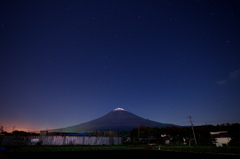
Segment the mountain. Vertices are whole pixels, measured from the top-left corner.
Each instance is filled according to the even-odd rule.
[[[108,130],[115,131],[129,131],[141,125],[143,125],[147,127],[160,127],[158,128],[174,126],[176,125],[161,123],[157,122],[146,119],[145,119],[125,110],[121,108],[117,108],[102,117],[101,117],[91,121],[73,126],[68,127],[60,129],[50,130],[52,132],[83,132],[102,131],[110,131]]]

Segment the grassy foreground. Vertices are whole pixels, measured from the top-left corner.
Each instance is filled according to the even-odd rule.
[[[136,147],[120,145],[112,146],[103,145],[99,146],[75,145],[67,145],[57,146],[53,145],[49,146],[47,145],[43,145],[45,146],[15,146],[9,147],[8,146],[7,151],[11,153],[12,152],[59,152],[80,151],[91,151],[116,150],[135,150],[144,149],[141,147]]]
[[[210,153],[227,154],[239,154],[240,156],[240,147],[235,147],[227,146],[223,147],[207,146],[160,146],[160,150],[167,151],[172,151],[185,152],[189,152],[206,153]],[[153,147],[153,149],[159,149],[159,147],[155,146],[157,147]]]
[[[137,145],[117,145],[107,146],[109,145],[101,146],[97,146],[77,145],[67,145],[57,146],[53,145],[49,146],[47,145],[43,145],[41,146],[15,146],[7,147],[7,151],[8,153],[21,152],[68,152],[89,151],[101,151],[106,150],[104,151],[115,150],[157,150],[164,151],[186,152],[204,153],[225,154],[236,154],[240,155],[240,147],[232,147],[228,146],[224,147],[204,146],[155,146]]]

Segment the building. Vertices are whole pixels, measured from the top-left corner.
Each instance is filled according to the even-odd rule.
[[[40,131],[40,136],[47,136],[48,135],[48,131]]]
[[[211,137],[215,139],[215,141],[213,141],[213,145],[214,144],[218,147],[227,146],[231,139],[229,136],[228,132],[226,131],[219,131],[217,132],[210,132],[211,136]]]

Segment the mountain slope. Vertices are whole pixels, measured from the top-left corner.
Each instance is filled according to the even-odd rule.
[[[149,127],[164,127],[175,126],[172,124],[165,124],[145,119],[125,110],[121,108],[118,108],[101,117],[91,121],[77,125],[64,128],[60,129],[52,130],[54,131],[71,132],[84,132],[89,131],[87,132],[94,131],[106,131],[110,130],[115,131],[129,131],[141,125],[143,125]]]

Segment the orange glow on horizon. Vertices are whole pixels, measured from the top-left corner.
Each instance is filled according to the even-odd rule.
[[[3,131],[5,131],[9,133],[13,132],[14,131],[18,131],[33,132],[40,132],[40,130],[46,130],[46,125],[44,129],[43,126],[38,126],[36,125],[38,124],[31,123],[28,121],[22,121],[14,122],[16,121],[12,121],[10,122],[4,122],[0,124],[0,126],[3,126]]]

